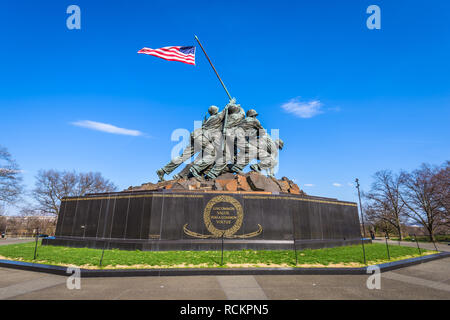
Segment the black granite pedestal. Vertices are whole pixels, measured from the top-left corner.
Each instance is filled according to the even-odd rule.
[[[225,250],[256,249],[292,249],[294,238],[297,249],[331,247],[357,244],[361,242],[357,207],[355,203],[326,198],[286,194],[259,193],[255,192],[241,193],[209,192],[182,192],[140,191],[88,195],[74,198],[64,198],[61,205],[57,223],[55,239],[43,239],[43,245],[59,245],[75,247],[106,248],[116,248],[130,250],[218,250],[223,238]]]

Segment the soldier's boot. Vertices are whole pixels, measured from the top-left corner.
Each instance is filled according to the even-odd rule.
[[[164,176],[165,175],[165,171],[161,168],[162,169],[158,169],[156,172],[158,176],[159,180],[159,182],[165,181]]]
[[[216,179],[217,177],[215,174],[210,171],[206,174],[206,178],[212,180]]]
[[[199,174],[193,165],[189,170],[189,172],[193,175],[195,179],[199,181],[203,181],[203,179]]]
[[[276,179],[275,176],[274,171],[273,173],[273,168],[271,168],[267,170],[267,177],[274,179]]]
[[[261,172],[261,170],[258,164],[252,164],[251,166],[250,164],[250,169],[253,171],[257,172]]]
[[[204,173],[205,179],[208,180],[214,180],[216,178],[214,174],[210,174],[211,171],[210,170],[206,170]]]
[[[244,175],[244,173],[240,167],[236,165],[234,165],[231,167],[231,171],[238,174],[243,175]]]
[[[268,172],[267,175],[267,177],[274,179],[275,179],[275,175],[271,172]]]

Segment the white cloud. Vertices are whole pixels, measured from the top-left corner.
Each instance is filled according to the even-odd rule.
[[[305,187],[312,187],[316,185],[313,184],[304,184]]]
[[[343,185],[341,184],[336,182],[332,184],[332,185],[336,187],[340,187]]]
[[[310,118],[322,113],[324,112],[321,108],[323,104],[318,100],[314,100],[307,102],[300,101],[297,97],[282,105],[281,104],[281,108],[287,112],[295,115],[301,118]]]
[[[356,186],[352,183],[348,182],[347,185],[351,187],[352,187]]]
[[[122,128],[120,128],[110,124],[102,123],[88,120],[85,120],[81,121],[73,122],[72,125],[73,125],[90,129],[114,134],[126,135],[135,136],[139,136],[143,135],[143,133],[137,130],[133,130]]]

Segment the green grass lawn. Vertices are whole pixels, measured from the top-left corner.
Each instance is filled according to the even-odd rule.
[[[224,251],[223,266],[221,266],[221,251],[143,251],[105,250],[102,266],[106,268],[132,268],[209,267],[295,267],[295,254],[293,250],[283,250],[261,251],[250,250],[230,251]],[[5,259],[68,266],[80,266],[84,268],[99,268],[99,264],[102,253],[102,249],[76,248],[38,245],[38,254],[37,259],[33,261],[34,247],[34,242],[0,246],[0,259]],[[311,250],[298,250],[298,267],[358,267],[363,266],[363,254],[361,245]],[[385,244],[369,244],[365,245],[367,264],[376,264],[419,256],[417,248],[389,245],[391,260],[388,260]],[[422,249],[422,254],[430,254],[435,252]]]

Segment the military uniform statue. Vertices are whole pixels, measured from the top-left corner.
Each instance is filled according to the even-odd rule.
[[[261,134],[261,136],[266,135],[266,132],[257,118],[258,114],[254,109],[247,110],[247,117],[241,121],[236,127],[234,131],[236,136],[236,145],[240,152],[237,154],[235,163],[233,167],[232,166],[232,171],[243,174],[242,169],[253,159],[257,157],[258,145],[258,138]]]
[[[278,150],[282,149],[284,145],[283,141],[280,139],[273,140],[269,135],[264,135],[258,139],[259,143],[258,153],[259,163],[251,165],[250,168],[254,171],[259,172],[263,170],[268,170],[268,177],[274,177],[274,168],[278,163],[277,159],[278,157]]]
[[[204,157],[207,152],[214,152],[213,148],[211,148],[212,142],[211,140],[214,136],[213,129],[220,125],[222,123],[224,116],[224,112],[218,113],[218,108],[215,106],[211,106],[208,110],[210,117],[203,123],[202,127],[195,130],[190,134],[190,143],[183,151],[181,156],[177,156],[162,168],[161,168],[156,171],[160,181],[164,181],[164,175],[172,172],[185,161],[189,159],[197,153],[201,151],[200,157]]]
[[[193,163],[189,164],[179,173],[174,175],[174,179],[187,178],[191,175],[201,181],[206,174],[207,178],[214,179],[224,172],[234,172],[242,174],[242,170],[254,159],[260,159],[259,163],[249,166],[254,171],[268,170],[268,176],[273,176],[273,169],[277,165],[278,149],[283,149],[283,142],[279,139],[273,141],[257,118],[258,114],[254,109],[250,109],[245,116],[244,111],[233,97],[221,112],[216,106],[211,106],[208,110],[210,117],[202,123],[202,127],[191,133],[189,146],[184,149],[181,155],[174,158],[165,166],[156,171],[160,181],[164,181],[164,175],[172,172],[181,164],[199,152]]]
[[[228,112],[226,117],[226,121],[224,128],[225,133],[222,141],[216,140],[215,143],[215,147],[216,153],[214,159],[207,156],[203,160],[202,166],[207,167],[215,162],[214,166],[210,169],[206,175],[209,178],[213,179],[220,175],[224,170],[226,166],[228,161],[234,161],[234,148],[235,134],[234,129],[240,122],[245,116],[244,110],[242,108],[239,104],[236,104],[234,99],[232,99],[225,109]]]

